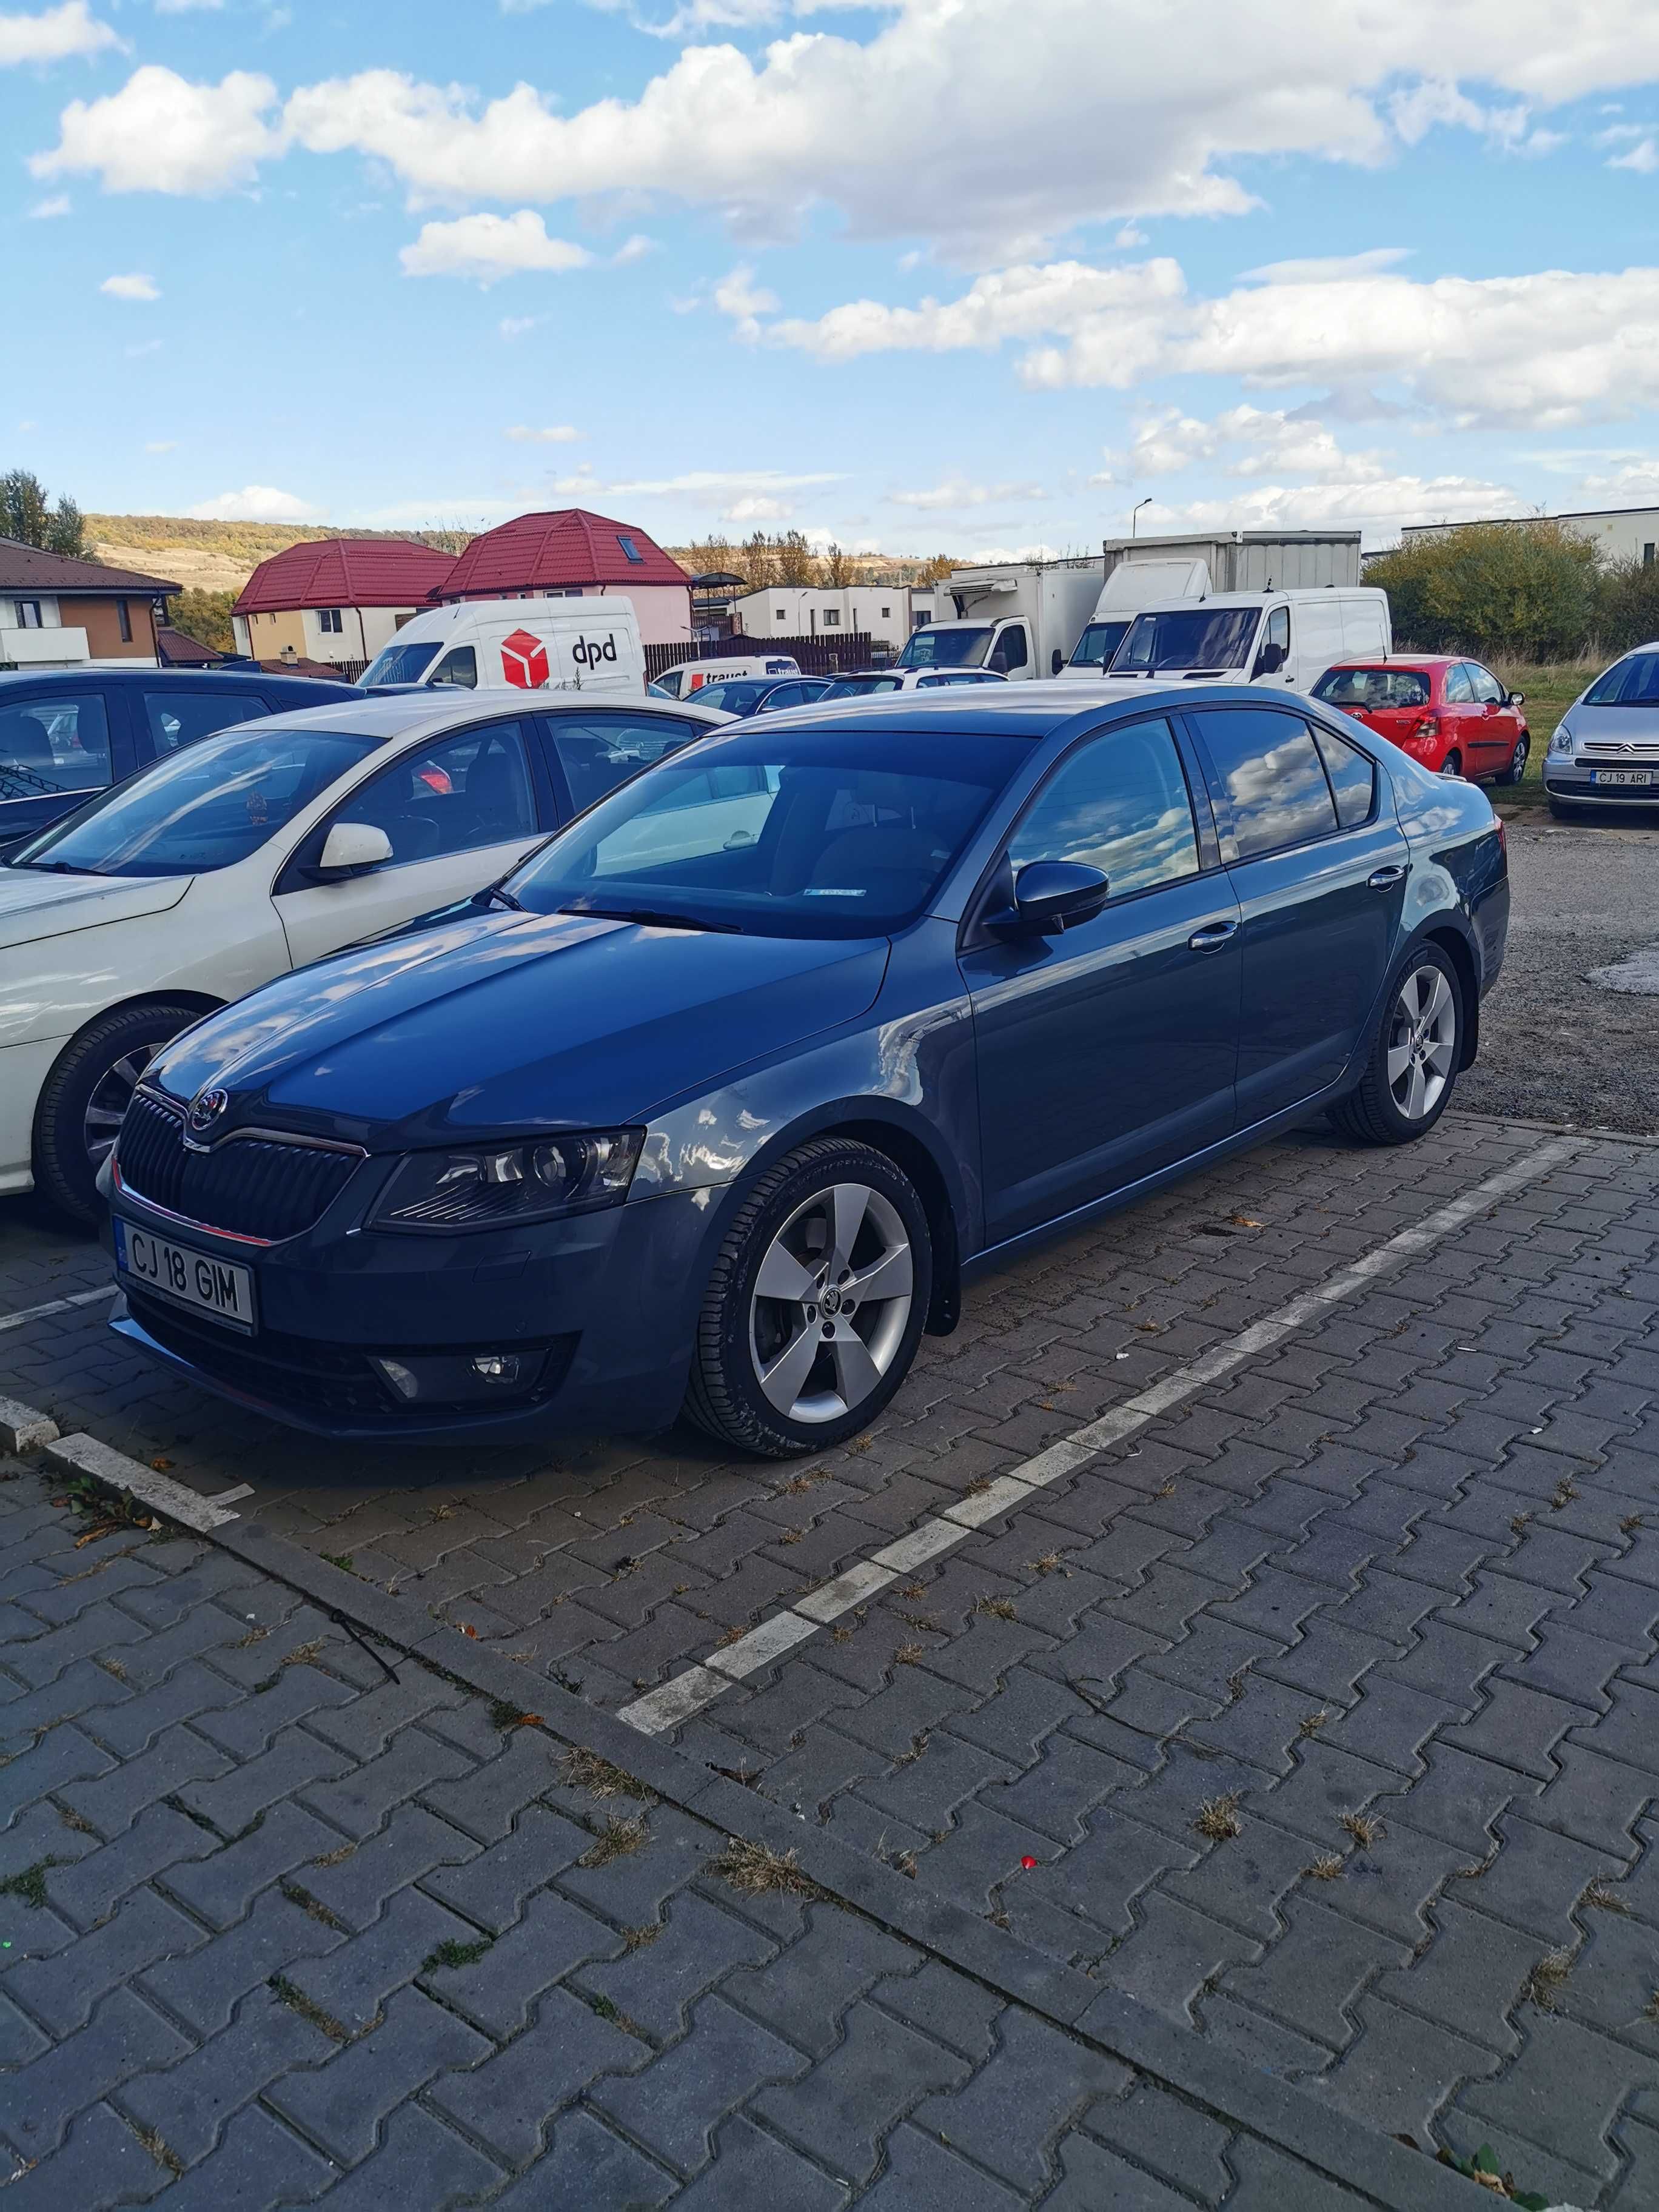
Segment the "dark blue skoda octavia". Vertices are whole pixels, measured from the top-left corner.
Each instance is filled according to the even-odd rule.
[[[1319,706],[1240,688],[1037,684],[883,698],[736,724],[626,783],[468,903],[275,982],[179,1037],[147,1071],[106,1172],[126,1336],[222,1395],[331,1436],[509,1437],[551,1426],[651,1430],[687,1411],[725,1443],[775,1456],[823,1448],[862,1429],[901,1386],[924,1329],[948,1333],[976,1270],[1322,1109],[1361,1142],[1404,1143],[1431,1128],[1476,1048],[1480,1005],[1504,957],[1509,898],[1504,838],[1487,800]]]

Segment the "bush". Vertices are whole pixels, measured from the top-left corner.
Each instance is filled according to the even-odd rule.
[[[1570,658],[1585,650],[1599,629],[1604,587],[1593,544],[1557,521],[1539,520],[1501,526],[1468,526],[1414,537],[1368,566],[1365,580],[1389,591],[1396,640],[1425,652],[1462,651],[1538,661]]]
[[[1631,558],[1611,564],[1601,575],[1599,637],[1608,658],[1659,637],[1659,564]]]

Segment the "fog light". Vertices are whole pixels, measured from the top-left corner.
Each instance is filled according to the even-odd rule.
[[[472,1404],[526,1395],[533,1389],[547,1359],[545,1346],[525,1350],[477,1352],[370,1354],[371,1363],[400,1402],[411,1407]]]
[[[481,1353],[473,1357],[471,1363],[472,1372],[489,1382],[507,1384],[516,1383],[520,1379],[521,1363],[517,1355],[497,1353]]]

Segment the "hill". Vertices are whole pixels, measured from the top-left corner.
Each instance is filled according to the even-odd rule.
[[[469,542],[471,533],[459,531],[393,531],[205,520],[182,516],[88,514],[84,517],[88,539],[100,558],[113,565],[164,573],[187,589],[239,592],[259,562],[297,543],[343,537],[408,538],[457,554]]]

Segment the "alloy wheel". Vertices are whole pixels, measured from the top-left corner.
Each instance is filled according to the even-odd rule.
[[[1439,772],[1443,778],[1461,779],[1462,773],[1461,756],[1455,751],[1448,755]]]
[[[82,1128],[87,1155],[95,1174],[102,1167],[118,1137],[136,1088],[148,1066],[169,1040],[161,1036],[150,1043],[140,1043],[115,1061],[94,1085],[84,1112]]]
[[[1433,1112],[1452,1077],[1456,1044],[1456,1006],[1449,982],[1438,966],[1426,964],[1413,971],[1401,985],[1391,1017],[1385,1064],[1388,1080],[1395,1107],[1408,1121],[1420,1121]]]
[[[820,1424],[842,1418],[873,1395],[903,1341],[912,1302],[915,1267],[908,1236],[896,1206],[882,1194],[860,1182],[835,1183],[809,1198],[786,1220],[769,1247],[755,1279],[750,1314],[750,1351],[759,1388],[776,1412],[799,1424]]]
[[[1514,750],[1510,765],[1510,773],[1514,781],[1520,781],[1524,772],[1529,752],[1528,741],[1524,738],[1518,740]]]

